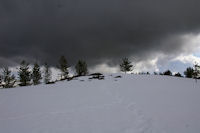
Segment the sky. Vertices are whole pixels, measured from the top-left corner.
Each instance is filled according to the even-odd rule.
[[[0,0],[0,67],[7,66],[16,67],[22,60],[26,60],[31,63],[38,62],[42,65],[46,62],[53,66],[57,65],[58,60],[61,55],[65,56],[71,66],[74,66],[79,59],[85,60],[88,64],[90,71],[93,72],[97,71],[106,73],[119,72],[119,65],[122,58],[127,57],[133,62],[135,72],[145,72],[164,71],[168,68],[174,72],[183,72],[186,67],[192,66],[194,62],[200,63],[200,7],[200,0],[16,0]]]

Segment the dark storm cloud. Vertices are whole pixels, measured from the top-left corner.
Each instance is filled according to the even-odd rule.
[[[200,0],[16,0],[0,0],[0,58],[6,63],[5,59],[10,60],[15,62],[23,58],[38,60],[42,62],[46,61],[54,65],[60,55],[65,55],[69,61],[72,64],[79,59],[85,59],[92,65],[102,61],[112,59],[114,63],[121,57],[134,55],[138,59],[146,58],[146,57],[154,52],[159,51],[170,54],[180,49],[183,46],[177,42],[177,44],[166,43],[162,43],[162,40],[166,40],[167,37],[175,35],[174,36],[185,33],[198,31],[200,27],[200,7]]]

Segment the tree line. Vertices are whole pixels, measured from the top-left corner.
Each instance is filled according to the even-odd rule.
[[[37,62],[33,65],[33,67],[31,71],[30,68],[29,63],[24,60],[20,63],[20,67],[18,69],[19,86],[27,86],[33,84],[33,85],[37,85],[41,83],[42,77],[43,77],[45,85],[46,84],[50,84],[55,82],[51,81],[51,77],[52,71],[51,73],[50,67],[46,62],[44,65],[44,69],[42,73],[40,66]],[[11,74],[11,70],[7,67],[4,67],[2,73],[1,75],[0,73],[0,85],[4,88],[11,88],[15,85],[16,81],[15,75]],[[63,80],[70,79],[69,74],[69,65],[65,57],[61,56],[58,63],[57,67],[60,71],[61,72],[60,76],[60,80]],[[190,78],[194,78],[197,82],[197,78],[199,78],[200,70],[200,66],[196,63],[192,69],[192,67],[188,67],[185,71],[184,73],[185,77]],[[76,74],[74,77],[87,75],[88,73],[87,63],[83,60],[79,60],[75,66]],[[123,58],[121,63],[120,66],[120,70],[125,73],[133,71],[134,67],[131,62],[128,58]],[[159,73],[159,75],[166,75],[171,76],[183,77],[179,72],[173,75],[172,75],[172,71],[168,70],[162,73]],[[151,74],[148,72],[146,73],[138,73],[141,74]],[[155,75],[158,75],[158,73],[154,72]]]
[[[196,81],[196,83],[198,78],[199,80],[200,76],[200,64],[199,66],[196,62],[193,66],[194,67],[190,67],[186,68],[186,70],[184,72],[185,77],[188,78],[194,78]],[[123,57],[122,62],[120,65],[120,70],[123,72],[128,73],[126,72],[131,72],[134,68],[134,67],[131,63],[128,58],[124,58]],[[164,71],[166,72],[160,73],[162,72],[158,73],[154,72],[154,75],[159,75],[157,74],[162,75],[173,76],[180,77],[184,77],[178,72],[173,75],[171,71],[169,70]],[[147,74],[147,75],[151,73],[148,72],[146,73],[138,73],[141,74]]]
[[[30,69],[30,67],[29,63],[24,60],[20,63],[20,65],[18,69],[18,77],[19,81],[18,85],[21,86],[27,86],[33,84],[33,85],[37,85],[41,83],[42,78],[44,78],[44,83],[46,84],[48,84],[55,83],[51,80],[52,76],[51,78],[52,73],[50,67],[46,62],[44,65],[44,69],[42,73],[40,66],[37,62],[34,64],[32,69]],[[11,75],[11,71],[8,67],[4,67],[2,71],[2,74],[0,74],[0,85],[4,88],[13,88],[16,82],[16,78],[12,73]],[[60,71],[61,72],[60,76],[60,80],[64,80],[69,78],[69,65],[65,57],[63,56],[61,56],[58,63],[57,67]],[[85,61],[81,60],[79,60],[75,66],[76,74],[76,76],[85,76],[88,72],[87,65]],[[42,75],[43,73],[43,77]]]

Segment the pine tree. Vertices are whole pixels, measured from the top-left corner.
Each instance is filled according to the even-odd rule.
[[[51,78],[51,69],[50,71],[49,67],[47,63],[45,63],[44,68],[44,80],[45,84],[48,84],[50,82]]]
[[[35,85],[39,84],[41,79],[42,79],[40,68],[40,66],[36,63],[35,63],[33,68],[31,76],[33,81],[34,86]]]
[[[126,73],[127,72],[132,71],[133,64],[132,66],[131,63],[128,58],[123,58],[122,60],[122,64],[121,62],[120,67],[121,71]]]
[[[184,70],[184,75],[188,78],[192,78],[193,76],[194,69],[192,67],[188,67],[186,70],[185,72]]]
[[[0,86],[1,88],[2,79],[2,75],[0,73]]]
[[[194,65],[193,77],[197,83],[197,80],[200,74],[200,67],[196,62]]]
[[[6,68],[3,68],[3,77],[2,75],[4,83],[3,87],[6,88],[12,88],[13,87],[15,82],[17,82],[15,80],[15,76],[10,74],[12,73],[11,72],[8,67],[4,67]]]
[[[80,76],[84,76],[88,73],[87,66],[86,62],[81,60],[79,60],[75,67],[77,75]]]
[[[69,73],[68,70],[69,67],[66,59],[64,56],[61,56],[59,60],[59,64],[58,68],[60,69],[61,73],[61,79],[66,79],[67,78]]]
[[[30,84],[31,78],[31,72],[29,70],[29,65],[30,64],[26,63],[27,62],[23,60],[20,65],[20,67],[18,73],[19,78],[21,83],[20,82],[20,86],[26,86]]]

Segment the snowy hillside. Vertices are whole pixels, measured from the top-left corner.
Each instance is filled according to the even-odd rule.
[[[121,74],[123,78],[115,78],[118,74],[111,75],[106,75],[104,80],[88,79],[90,77],[81,77],[76,80],[68,81],[61,81],[51,85],[43,85],[24,87],[20,87],[9,89],[0,89],[0,133],[200,133],[200,81],[197,83],[191,79],[164,76],[142,75],[128,75]]]

